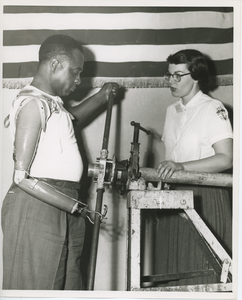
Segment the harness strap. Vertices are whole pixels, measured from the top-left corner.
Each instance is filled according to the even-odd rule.
[[[13,102],[12,105],[13,106],[15,101],[21,97],[27,97],[22,100],[22,101],[16,113],[15,119],[15,121],[19,112],[23,107],[25,105],[31,100],[35,100],[38,106],[40,113],[42,128],[42,129],[45,133],[46,127],[46,123],[51,114],[51,113],[56,112],[54,113],[59,113],[60,108],[58,106],[52,98],[38,91],[29,89],[30,88],[26,88],[26,89],[21,90]],[[10,124],[10,115],[9,115],[5,118],[4,123],[4,128],[8,128]]]

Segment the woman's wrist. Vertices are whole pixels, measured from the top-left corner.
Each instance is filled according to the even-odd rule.
[[[184,167],[185,163],[179,163],[179,169],[177,170],[184,170],[185,172],[185,165]]]

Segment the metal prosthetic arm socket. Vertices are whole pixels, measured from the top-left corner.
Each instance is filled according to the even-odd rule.
[[[40,110],[41,108],[35,99],[33,99],[26,104],[20,111],[16,118],[16,129],[14,147],[14,171],[13,180],[23,191],[39,200],[49,204],[55,207],[70,213],[73,213],[78,210],[79,201],[68,196],[62,193],[47,183],[32,177],[28,174],[38,147],[38,144],[41,132],[43,130],[41,121]]]

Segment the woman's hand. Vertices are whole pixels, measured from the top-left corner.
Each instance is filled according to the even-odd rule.
[[[182,164],[180,163],[176,163],[172,161],[164,161],[160,163],[159,164],[157,170],[159,178],[164,180],[170,178],[175,171],[180,170],[184,170],[184,168]]]

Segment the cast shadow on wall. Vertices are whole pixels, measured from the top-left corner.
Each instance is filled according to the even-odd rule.
[[[207,56],[206,58],[207,60],[209,72],[210,76],[208,86],[207,84],[206,88],[202,89],[203,92],[209,95],[210,95],[211,92],[215,91],[218,87],[218,79],[217,81],[218,75],[218,71],[214,62],[211,58]],[[227,109],[228,113],[231,122],[232,128],[233,126],[233,105],[228,105],[224,104],[226,109]],[[224,85],[228,84],[230,84],[225,82]],[[222,72],[220,69],[220,73]],[[218,100],[220,100],[219,98]]]

